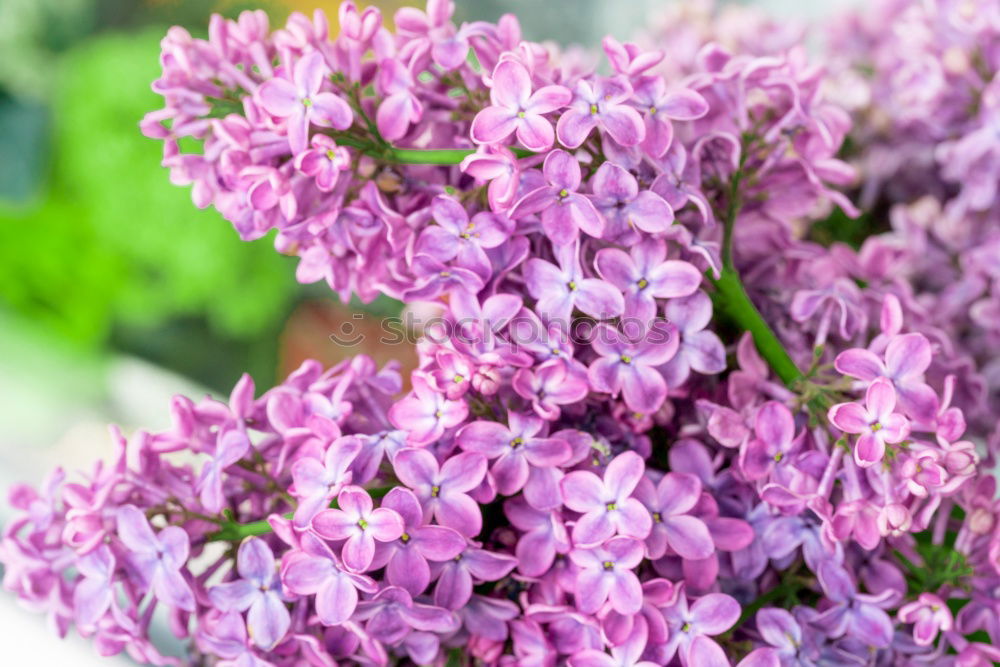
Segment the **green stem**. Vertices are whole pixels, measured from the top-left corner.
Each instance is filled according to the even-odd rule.
[[[725,214],[721,252],[722,268],[719,279],[710,278],[716,287],[715,306],[742,330],[750,333],[758,351],[786,386],[791,386],[805,377],[785,349],[783,345],[748,296],[741,281],[732,256],[732,238],[736,219],[742,205],[741,186],[745,177],[743,157],[731,180]]]

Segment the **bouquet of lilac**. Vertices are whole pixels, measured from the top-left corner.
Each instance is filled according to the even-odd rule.
[[[263,11],[212,20],[207,41],[173,27],[163,41],[163,74],[153,85],[166,103],[143,120],[142,132],[161,141],[173,182],[192,185],[195,205],[216,207],[246,241],[273,232],[277,251],[297,257],[300,282],[324,281],[343,298],[395,297],[421,318],[420,367],[408,380],[362,356],[327,370],[310,362],[261,395],[245,376],[226,401],[174,399],[170,430],[114,436],[115,457],[72,481],[57,469],[39,491],[19,485],[10,496],[20,514],[2,532],[3,584],[65,634],[73,624],[105,656],[125,652],[142,663],[179,664],[150,641],[154,615],[189,644],[189,662],[221,665],[784,666],[799,665],[989,665],[1000,659],[1000,507],[991,470],[1000,449],[1000,196],[1000,14],[995,3],[887,0],[833,30],[828,68],[810,63],[797,34],[758,15],[683,11],[633,44],[605,38],[600,68],[585,53],[524,41],[516,18],[454,25],[450,0],[430,0],[425,10],[399,9],[391,34],[378,11],[343,2],[336,36],[320,11],[271,31]]]

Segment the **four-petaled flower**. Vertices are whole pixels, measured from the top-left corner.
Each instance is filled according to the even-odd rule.
[[[679,344],[675,326],[658,321],[643,333],[638,341],[608,325],[602,324],[595,328],[592,343],[594,351],[599,355],[588,368],[588,377],[593,390],[608,393],[616,396],[621,393],[628,408],[637,413],[642,414],[654,412],[660,407],[667,395],[667,385],[657,367],[669,361],[677,351]]]
[[[645,127],[642,118],[636,110],[626,104],[633,91],[628,82],[622,77],[598,79],[594,84],[581,79],[575,87],[573,100],[569,109],[564,112],[557,123],[557,134],[560,142],[568,148],[576,148],[581,146],[595,127],[605,131],[621,146],[635,146],[645,139]]]
[[[447,429],[462,423],[468,414],[468,407],[464,400],[449,400],[434,389],[423,375],[415,373],[412,378],[412,390],[410,394],[393,405],[388,414],[389,420],[394,426],[407,432],[407,442],[412,445],[425,445],[441,437]]]
[[[433,516],[441,524],[452,528],[469,537],[478,535],[482,527],[482,517],[479,506],[468,494],[482,482],[487,470],[487,461],[480,453],[466,452],[449,457],[442,466],[428,450],[413,448],[407,448],[398,453],[393,462],[394,469],[401,482],[413,490],[423,505],[425,520]]]
[[[854,457],[857,465],[864,467],[872,466],[884,458],[886,444],[897,444],[907,438],[910,428],[908,420],[901,414],[894,412],[896,401],[896,393],[891,382],[883,378],[877,378],[869,385],[866,394],[864,407],[857,403],[851,402],[834,405],[829,411],[828,416],[831,423],[843,432],[859,435],[854,450]]]
[[[638,183],[633,175],[623,168],[610,162],[606,162],[598,168],[592,179],[591,184],[593,194],[591,199],[599,212],[604,216],[606,223],[604,238],[624,244],[637,237],[636,229],[652,234],[664,232],[670,227],[674,220],[674,211],[660,195],[650,190],[640,190]]]
[[[658,559],[666,553],[668,547],[675,553],[685,559],[700,560],[707,558],[715,552],[713,540],[705,521],[689,514],[701,498],[702,482],[692,473],[668,472],[654,488],[652,481],[644,477],[637,486],[635,496],[648,510],[652,518],[652,528],[646,540],[649,559]]]
[[[301,536],[301,551],[293,551],[286,555],[282,563],[281,580],[286,590],[297,595],[314,595],[316,612],[321,623],[328,626],[340,625],[351,618],[358,606],[359,590],[371,594],[378,590],[378,586],[374,580],[367,576],[350,572],[342,568],[329,546],[319,538],[308,532]]]
[[[648,537],[652,526],[652,519],[645,507],[632,494],[643,475],[645,467],[642,458],[634,452],[626,451],[614,458],[605,469],[603,480],[592,472],[581,470],[570,472],[560,482],[564,504],[570,509],[583,514],[576,522],[572,534],[574,546],[591,547],[602,543],[615,534],[641,539]]]
[[[734,625],[740,616],[741,610],[739,603],[727,594],[711,593],[698,598],[689,606],[686,593],[682,590],[674,604],[661,610],[669,631],[667,644],[658,656],[664,664],[668,664],[675,654],[679,655],[681,663],[685,667],[702,667],[702,665],[715,665],[720,663],[704,662],[697,659],[703,655],[710,656],[721,654],[721,648],[710,637],[724,632]]]
[[[616,248],[604,248],[597,252],[595,264],[602,278],[624,292],[624,317],[637,319],[648,325],[656,315],[657,308],[656,299],[685,297],[695,293],[702,281],[701,272],[685,260],[666,260],[666,246],[662,240],[648,239],[633,246],[628,253]]]
[[[589,197],[578,192],[582,181],[581,169],[577,158],[562,150],[554,150],[547,155],[543,164],[543,173],[547,183],[529,192],[516,202],[510,212],[512,218],[517,219],[534,214],[540,214],[542,227],[545,234],[555,245],[562,246],[573,243],[578,237],[581,230],[593,238],[600,238],[604,232],[605,222]]]
[[[237,553],[236,570],[241,578],[214,586],[208,592],[209,598],[214,606],[223,611],[248,611],[246,622],[249,635],[252,641],[263,650],[271,650],[285,636],[291,621],[283,593],[275,559],[270,548],[262,538],[250,537],[243,541]]]
[[[338,145],[330,136],[318,134],[312,137],[310,141],[311,148],[297,154],[294,161],[295,167],[302,173],[313,178],[318,189],[323,192],[331,192],[336,185],[340,172],[350,168],[351,156],[346,148]]]
[[[916,644],[920,646],[929,646],[941,631],[947,632],[952,629],[954,621],[950,608],[941,598],[934,594],[925,592],[920,594],[917,600],[908,603],[902,606],[897,613],[898,619],[903,623],[913,623],[913,637]]]
[[[485,108],[476,115],[471,126],[471,138],[478,143],[493,144],[503,141],[511,134],[516,132],[517,139],[529,150],[539,152],[547,150],[553,145],[554,133],[551,122],[542,115],[568,105],[573,94],[563,86],[547,85],[532,92],[531,77],[524,65],[512,60],[503,60],[496,67],[492,75],[491,99],[492,105]]]
[[[329,540],[346,540],[342,546],[341,558],[346,568],[354,572],[364,572],[371,565],[375,552],[375,541],[390,542],[399,538],[404,530],[403,520],[394,510],[382,507],[376,509],[368,492],[358,486],[345,486],[337,496],[338,509],[325,509],[312,518],[312,528],[317,534]]]
[[[754,428],[755,437],[747,440],[740,458],[740,462],[744,475],[748,480],[753,481],[766,477],[777,465],[781,464],[796,447],[798,443],[795,437],[795,429],[794,420],[790,410],[784,405],[776,401],[769,401],[759,408],[755,417]]]
[[[524,271],[526,286],[530,294],[538,300],[535,309],[548,323],[556,323],[568,329],[573,310],[577,309],[599,320],[608,319],[622,314],[624,307],[623,295],[610,283],[594,278],[585,278],[580,265],[579,247],[575,244],[564,246],[556,246],[555,251],[558,266],[539,258],[532,258],[525,264]]]
[[[594,548],[574,548],[568,556],[579,569],[575,582],[576,607],[582,612],[589,614],[595,613],[610,599],[611,608],[623,615],[633,615],[641,609],[643,600],[642,587],[633,569],[643,560],[643,546],[641,541],[629,537],[617,536]]]
[[[299,500],[293,518],[296,526],[302,528],[307,526],[315,514],[325,507],[342,486],[352,481],[353,474],[349,469],[362,450],[362,444],[357,436],[349,435],[335,439],[327,447],[323,461],[310,457],[301,458],[291,465],[293,483],[291,494]]]
[[[286,126],[291,152],[296,155],[306,149],[309,141],[309,127],[311,123],[340,130],[346,130],[353,123],[353,114],[347,102],[332,92],[320,92],[324,78],[329,70],[322,55],[315,50],[296,62],[291,72],[291,79],[277,77],[267,80],[256,92],[264,109],[273,116],[286,119]]]
[[[163,528],[158,535],[154,533],[145,515],[134,505],[128,504],[120,507],[116,516],[118,537],[127,550],[126,560],[131,570],[146,589],[151,590],[156,597],[165,604],[187,611],[195,611],[195,597],[190,585],[181,572],[187,561],[190,551],[189,535],[182,527],[173,525]]]

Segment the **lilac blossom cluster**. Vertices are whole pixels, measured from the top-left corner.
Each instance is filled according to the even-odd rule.
[[[245,377],[226,402],[174,400],[172,429],[116,439],[116,459],[73,483],[57,471],[40,491],[18,486],[10,500],[21,513],[3,533],[4,586],[50,617],[62,635],[73,625],[106,655],[125,651],[144,663],[173,664],[148,638],[156,610],[165,609],[172,634],[191,642],[191,657],[224,665],[447,664],[604,666],[987,665],[1000,657],[995,591],[1000,587],[1000,507],[989,469],[999,444],[985,406],[990,385],[981,350],[963,347],[990,334],[940,322],[949,292],[907,279],[913,252],[874,230],[860,250],[819,237],[831,222],[862,214],[848,197],[859,172],[842,159],[853,119],[826,94],[832,83],[799,45],[762,19],[750,22],[773,40],[703,14],[676,20],[664,34],[687,36],[676,60],[669,44],[603,42],[607,76],[576,55],[522,40],[516,18],[453,25],[451,2],[431,0],[425,10],[401,9],[390,34],[377,10],[341,4],[338,35],[331,35],[323,14],[294,16],[272,33],[262,11],[212,21],[207,41],[173,27],[163,42],[163,76],[153,84],[166,104],[143,120],[143,132],[162,141],[173,181],[192,185],[196,205],[214,205],[246,240],[274,231],[277,250],[298,256],[300,281],[324,280],[343,298],[388,295],[439,315],[447,334],[424,336],[407,392],[394,366],[379,371],[366,356],[327,370],[312,362],[258,398]],[[978,266],[997,275],[999,256],[980,251]]]

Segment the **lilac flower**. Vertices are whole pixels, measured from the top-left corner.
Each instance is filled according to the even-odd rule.
[[[702,492],[701,481],[691,473],[669,472],[654,486],[651,480],[643,477],[636,489],[635,496],[652,515],[652,528],[646,539],[649,559],[658,559],[666,553],[668,547],[683,558],[697,560],[709,558],[716,550],[708,527],[703,520],[689,514],[698,502]]]
[[[423,445],[440,438],[446,430],[463,422],[468,414],[468,407],[464,400],[451,401],[435,391],[420,373],[414,373],[412,377],[412,390],[410,394],[393,405],[389,412],[389,419],[395,427],[407,431],[407,442],[412,445]]]
[[[892,384],[887,380],[880,378],[870,384],[866,393],[865,408],[856,403],[840,403],[831,408],[828,415],[831,423],[845,433],[860,434],[854,449],[855,462],[862,467],[872,466],[883,459],[886,443],[894,444],[902,441],[909,435],[909,423],[903,415],[893,412],[896,401],[895,391]]]
[[[692,265],[684,260],[666,260],[666,246],[662,240],[647,239],[633,246],[628,253],[616,248],[605,248],[597,252],[595,263],[602,278],[625,293],[624,314],[625,318],[635,318],[647,324],[657,315],[656,299],[686,297],[695,293],[702,280],[702,274]]]
[[[592,237],[600,238],[604,232],[605,222],[588,197],[578,192],[582,179],[580,165],[576,158],[565,151],[556,149],[547,155],[543,164],[543,173],[547,183],[529,192],[514,204],[509,216],[515,219],[540,213],[542,227],[547,237],[558,247],[573,243],[578,237],[581,230]]]
[[[653,157],[662,157],[671,146],[673,139],[673,128],[671,120],[693,120],[705,116],[709,108],[707,103],[701,95],[690,89],[669,90],[663,77],[649,76],[642,79],[635,89],[635,100],[644,111],[645,139],[642,147]]]
[[[518,570],[524,575],[530,577],[541,576],[549,570],[558,554],[565,554],[570,550],[570,544],[566,529],[556,511],[543,511],[533,508],[524,497],[514,497],[504,503],[504,512],[511,524],[521,532],[515,551],[518,562]]]
[[[292,495],[299,499],[293,519],[296,526],[303,528],[307,526],[316,513],[327,506],[329,502],[339,491],[342,485],[352,482],[352,473],[348,470],[361,451],[361,443],[356,436],[344,436],[336,439],[328,445],[322,462],[312,457],[305,457],[294,462],[290,468],[293,482]]]
[[[850,349],[839,354],[834,363],[839,372],[869,383],[879,377],[884,377],[891,381],[903,409],[913,418],[922,421],[932,421],[937,412],[938,402],[936,394],[924,381],[924,373],[930,364],[932,355],[929,341],[922,334],[913,333],[894,336],[887,344],[884,355],[885,363],[873,353],[863,349]]]
[[[549,150],[554,140],[553,126],[543,115],[564,107],[572,98],[571,92],[563,86],[549,85],[532,92],[531,78],[526,68],[516,61],[504,60],[497,65],[492,74],[491,101],[492,105],[485,108],[477,114],[471,126],[471,138],[478,143],[494,144],[503,141],[511,134],[516,132],[517,138],[527,149],[538,152]]]
[[[216,663],[222,667],[266,667],[270,664],[257,656],[249,639],[247,629],[239,613],[235,612],[223,613],[204,627],[199,629],[197,637],[199,644],[205,647],[213,654],[222,659]]]
[[[598,128],[606,132],[617,142],[623,146],[633,146],[640,143],[645,137],[645,128],[641,116],[632,108],[626,104],[632,94],[632,88],[624,78],[600,78],[593,84],[584,80],[579,81],[574,90],[574,98],[568,110],[563,113],[557,124],[557,133],[560,142],[568,148],[576,148],[583,144],[592,130]]]
[[[490,460],[495,460],[490,469],[500,494],[510,496],[520,491],[528,480],[530,467],[550,467],[560,465],[569,459],[571,452],[568,442],[556,438],[536,437],[546,424],[542,419],[508,410],[509,427],[496,422],[484,421],[473,422],[462,428],[456,436],[456,441],[463,450],[478,452]]]
[[[917,599],[902,606],[897,613],[899,621],[903,623],[913,623],[913,639],[920,646],[930,645],[936,638],[939,632],[947,632],[951,630],[954,622],[951,611],[946,603],[937,596],[931,593],[921,593]]]
[[[224,506],[223,485],[222,476],[225,469],[242,459],[251,446],[250,442],[245,433],[239,430],[228,430],[219,434],[216,440],[216,450],[211,460],[205,464],[196,487],[200,492],[199,497],[204,508],[209,512],[213,514],[220,512]]]
[[[441,467],[430,452],[422,449],[407,448],[397,454],[393,463],[396,474],[402,482],[413,490],[423,505],[425,518],[432,516],[441,524],[452,528],[469,537],[477,536],[482,527],[482,517],[478,504],[467,494],[481,483],[487,471],[487,461],[480,453],[466,452],[449,457]]]
[[[396,541],[377,544],[373,570],[385,565],[386,577],[390,584],[401,587],[412,595],[421,595],[431,581],[431,571],[427,561],[441,562],[451,560],[460,554],[468,541],[458,532],[445,526],[425,525],[422,507],[413,492],[403,487],[395,487],[383,498],[382,507],[394,510],[402,518],[404,526],[402,533]]]
[[[376,125],[383,139],[390,142],[398,140],[405,136],[411,124],[421,121],[423,110],[423,105],[413,92],[414,83],[411,71],[405,64],[394,58],[387,58],[380,63],[378,89],[384,97],[378,107],[376,114]]]
[[[578,245],[573,244],[554,248],[559,266],[538,258],[532,258],[525,264],[524,271],[526,286],[530,294],[537,299],[536,310],[545,321],[568,325],[574,307],[598,320],[608,319],[622,314],[624,307],[623,295],[610,284],[595,278],[584,278],[580,265]]]
[[[797,446],[793,416],[786,406],[776,401],[769,401],[759,408],[755,417],[754,428],[755,436],[747,441],[740,459],[741,469],[748,480],[755,481],[767,477],[777,464],[781,463]]]
[[[82,577],[75,585],[73,592],[73,605],[75,621],[83,628],[94,627],[111,606],[114,599],[113,578],[116,567],[116,558],[108,545],[103,544],[77,559],[76,567]]]
[[[491,264],[484,249],[497,247],[507,239],[513,228],[511,221],[504,216],[487,212],[480,212],[470,220],[467,212],[460,204],[450,197],[439,195],[432,204],[433,219],[438,224],[427,228],[421,233],[415,252],[428,254],[445,263],[456,258],[458,265],[473,271],[486,279],[492,274]]]
[[[512,387],[519,396],[532,402],[532,407],[537,414],[544,419],[553,420],[557,419],[560,413],[560,406],[578,402],[588,394],[586,373],[577,372],[577,366],[572,366],[561,359],[552,359],[541,364],[535,369],[522,368],[517,371],[512,380]]]
[[[337,499],[339,509],[325,509],[313,517],[312,528],[317,534],[329,540],[346,540],[343,545],[341,555],[343,563],[348,570],[355,572],[363,572],[370,566],[374,557],[376,540],[380,542],[390,542],[399,538],[404,530],[403,519],[393,510],[385,507],[373,509],[373,501],[365,490],[356,486],[346,486],[340,490]]]
[[[567,507],[583,514],[577,521],[573,531],[573,543],[580,547],[591,547],[602,543],[615,534],[641,539],[648,535],[652,527],[652,520],[649,513],[639,500],[631,497],[644,472],[644,464],[640,456],[634,452],[626,451],[616,457],[608,464],[603,480],[592,472],[580,470],[568,473],[560,483],[564,502]]]
[[[190,552],[189,536],[180,526],[168,526],[155,535],[143,513],[135,505],[127,504],[119,508],[116,515],[118,537],[128,551],[125,557],[131,573],[140,581],[143,588],[150,590],[161,602],[186,611],[195,611],[195,600],[193,591],[180,570],[185,566]]]
[[[694,641],[715,643],[709,637],[726,632],[738,619],[741,611],[739,603],[730,596],[719,593],[712,593],[699,597],[689,608],[687,595],[682,591],[674,604],[662,610],[669,629],[669,639],[660,656],[666,665],[675,654],[679,655],[681,664],[687,667],[700,667],[702,663],[695,659],[703,653],[710,654],[714,651],[711,646],[698,646],[698,652],[692,655]]]
[[[628,537],[620,536],[609,540],[602,545],[590,549],[576,548],[570,552],[570,558],[575,565],[580,568],[575,580],[575,593],[577,609],[585,613],[595,613],[610,599],[611,607],[620,614],[631,615],[639,611],[642,605],[642,589],[638,578],[632,570],[642,561],[643,555],[642,541]]]
[[[517,558],[503,554],[491,552],[477,547],[467,546],[463,552],[437,566],[438,578],[434,593],[434,601],[436,605],[456,611],[466,605],[472,596],[473,584],[499,580],[506,576],[517,564]]]
[[[893,624],[887,613],[881,608],[894,594],[890,589],[879,595],[858,594],[849,573],[842,566],[832,560],[825,560],[820,565],[817,573],[820,584],[826,597],[834,604],[814,619],[812,623],[815,627],[820,628],[830,637],[840,637],[846,633],[851,637],[858,639],[871,646],[884,647],[890,644],[893,634]]]
[[[295,167],[302,173],[313,178],[318,189],[322,192],[331,192],[336,185],[340,172],[350,169],[351,157],[349,152],[346,148],[337,145],[331,137],[321,134],[315,134],[310,141],[311,148],[297,154],[294,161]]]
[[[372,598],[358,604],[356,620],[366,621],[365,630],[371,637],[391,645],[403,640],[412,630],[439,633],[453,632],[459,628],[458,620],[453,613],[442,608],[414,602],[410,594],[401,588],[390,586],[381,590]]]
[[[666,320],[680,329],[680,345],[677,353],[661,370],[669,387],[680,387],[689,379],[691,370],[708,375],[721,373],[726,367],[725,347],[715,332],[707,329],[712,317],[712,306],[710,298],[703,292],[699,290],[689,296],[671,299],[667,303],[665,311]]]
[[[466,157],[461,164],[461,170],[480,181],[489,181],[488,198],[491,209],[496,212],[506,210],[513,202],[517,192],[520,170],[515,156],[511,151],[503,147],[488,146],[480,148],[477,152]]]
[[[621,167],[610,162],[606,162],[598,168],[591,181],[592,195],[591,200],[607,222],[604,237],[610,239],[617,240],[634,236],[637,230],[654,234],[666,231],[674,221],[674,213],[669,204],[657,194],[649,190],[640,190],[635,177]]]
[[[595,329],[592,344],[594,351],[600,356],[589,366],[588,375],[592,389],[616,396],[621,393],[629,409],[641,414],[655,412],[662,404],[668,391],[663,376],[655,369],[671,359],[678,349],[679,341],[672,326],[658,323],[645,332],[639,342],[633,342],[625,335],[610,326],[602,324]]]
[[[605,652],[592,649],[584,651],[572,656],[567,663],[568,667],[654,667],[657,663],[641,659],[646,648],[649,631],[645,618],[639,616],[633,624],[631,631],[623,643],[612,646],[610,650],[610,656]]]
[[[297,61],[292,69],[292,81],[285,78],[273,78],[264,83],[257,92],[261,104],[267,112],[277,117],[286,119],[289,144],[294,155],[307,149],[310,123],[339,130],[346,130],[353,123],[353,114],[347,103],[334,93],[320,92],[325,75],[328,70],[320,52],[312,52]]]
[[[768,646],[756,649],[741,662],[738,667],[769,667],[773,665],[789,665],[800,664],[806,667],[815,667],[817,657],[810,644],[806,642],[802,628],[793,615],[784,609],[767,607],[759,610],[755,617],[757,630]]]
[[[251,536],[242,542],[237,553],[236,568],[241,578],[212,587],[209,591],[209,598],[214,606],[224,612],[249,610],[247,616],[247,630],[254,644],[265,650],[271,650],[284,638],[290,626],[291,620],[285,601],[273,553],[264,540]]]
[[[314,595],[316,612],[321,623],[328,626],[340,625],[352,617],[358,605],[358,592],[375,593],[378,589],[377,585],[370,577],[349,572],[341,568],[336,557],[326,544],[309,532],[301,537],[302,550],[293,552],[283,560],[281,575],[282,584],[288,592],[298,595]]]

